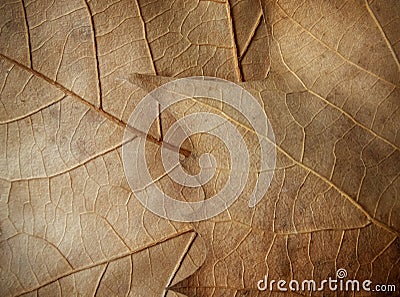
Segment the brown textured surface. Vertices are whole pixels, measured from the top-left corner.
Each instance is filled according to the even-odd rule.
[[[324,279],[335,274],[337,268],[346,268],[350,278],[397,285],[397,295],[400,288],[400,93],[400,6],[398,1],[295,1],[207,0],[197,1],[94,0],[18,1],[2,0],[0,6],[0,296],[72,296],[76,295],[135,296],[299,296],[295,293],[257,292],[257,281],[267,274],[272,279]],[[194,75],[215,76],[237,82],[256,97],[263,106],[275,132],[277,165],[273,181],[264,199],[254,208],[247,207],[259,160],[255,134],[236,112],[207,100],[189,99],[161,116],[153,125],[146,152],[149,166],[158,184],[178,199],[205,199],[218,191],[226,180],[229,167],[225,147],[206,135],[193,136],[186,149],[192,152],[182,162],[189,173],[198,171],[197,156],[204,152],[214,152],[219,165],[218,175],[200,190],[186,189],[172,183],[160,167],[159,145],[173,119],[198,111],[215,112],[235,124],[251,149],[251,176],[240,199],[225,212],[210,220],[191,224],[170,222],[149,212],[133,197],[124,175],[121,154],[124,125],[135,106],[150,90],[174,78]],[[357,296],[387,296],[391,294],[359,292]],[[314,296],[335,296],[335,292],[316,292]]]

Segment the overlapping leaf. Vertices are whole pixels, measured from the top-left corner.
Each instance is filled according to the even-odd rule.
[[[375,283],[398,283],[400,251],[399,190],[400,159],[399,56],[399,7],[396,1],[305,1],[184,1],[26,1],[16,2],[2,1],[0,44],[0,118],[1,122],[0,273],[2,295],[82,295],[183,296],[262,296],[269,293],[257,291],[257,281],[267,275],[272,279],[324,279],[335,274],[337,268],[345,268],[353,279],[370,279]],[[218,175],[201,189],[190,190],[172,183],[160,165],[160,145],[167,129],[176,118],[198,111],[218,113],[236,125],[249,146],[252,158],[250,179],[238,201],[224,213],[210,220],[192,224],[175,223],[160,218],[146,210],[133,196],[124,176],[121,153],[124,123],[143,96],[165,81],[192,75],[216,76],[238,82],[260,101],[274,129],[277,153],[277,166],[272,184],[264,199],[253,210],[246,206],[257,175],[259,157],[255,134],[238,112],[208,100],[189,99],[161,116],[153,125],[147,146],[148,164],[159,185],[178,199],[207,199],[221,188],[229,172],[228,155],[222,144],[206,135],[193,136],[187,148],[191,153],[181,162],[187,171],[194,173],[198,170],[197,159],[202,152],[215,152],[219,164]],[[132,142],[144,136],[138,131]]]

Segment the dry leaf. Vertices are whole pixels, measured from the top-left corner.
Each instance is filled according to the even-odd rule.
[[[311,292],[258,291],[257,282],[262,278],[290,280],[313,279],[317,281],[333,277],[339,268],[346,269],[349,279],[369,279],[375,284],[395,284],[400,290],[400,133],[400,40],[400,6],[397,0],[311,1],[164,0],[18,1],[2,0],[0,22],[0,165],[0,291],[2,296],[106,295],[155,296],[256,296],[307,295]],[[249,179],[239,198],[229,209],[212,219],[193,223],[178,223],[161,218],[146,209],[132,193],[124,174],[122,152],[124,129],[130,115],[143,97],[157,87],[176,78],[196,75],[215,76],[236,82],[252,94],[264,108],[274,130],[277,158],[273,181],[266,195],[254,209],[247,206],[261,165],[258,137],[269,139],[267,135],[257,135],[239,111],[206,98],[190,98],[162,113],[146,137],[136,126],[130,142],[146,140],[146,161],[155,183],[175,199],[188,201],[208,199],[222,188],[229,176],[229,155],[224,144],[207,134],[194,135],[180,148],[182,166],[189,174],[197,174],[199,156],[204,153],[215,154],[218,173],[201,188],[188,188],[175,183],[160,164],[160,147],[169,128],[180,118],[200,111],[218,114],[236,126],[248,146],[251,158]],[[360,291],[355,296],[395,296],[396,292],[379,293]],[[350,296],[343,292],[312,292],[313,296]]]

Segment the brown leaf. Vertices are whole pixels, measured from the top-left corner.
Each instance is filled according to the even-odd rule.
[[[1,2],[0,31],[0,245],[0,291],[2,296],[74,295],[139,296],[304,296],[310,292],[258,291],[257,282],[262,278],[290,280],[313,279],[317,282],[334,276],[339,268],[346,269],[349,279],[370,279],[375,284],[400,284],[400,213],[399,194],[400,188],[399,27],[400,7],[398,1],[360,0],[348,2],[338,1],[223,0],[175,1],[120,0],[62,1],[6,1]],[[216,217],[201,222],[183,223],[166,220],[151,212],[135,198],[125,176],[121,146],[146,140],[146,164],[154,183],[166,194],[180,201],[204,201],[219,192],[229,178],[231,166],[229,152],[223,142],[206,133],[193,134],[179,149],[181,165],[188,174],[199,173],[199,157],[205,153],[213,154],[217,165],[216,174],[203,186],[195,188],[178,185],[162,167],[160,147],[164,144],[176,151],[175,144],[163,142],[167,131],[178,119],[199,112],[214,113],[235,126],[246,143],[250,156],[249,177],[238,201]],[[130,137],[124,140],[124,131],[130,115],[145,95],[164,83],[186,76],[214,76],[236,82],[255,97],[267,115],[275,134],[274,140],[267,134],[257,134],[240,111],[207,98],[192,97],[171,107],[155,119],[148,135],[137,126],[127,127]],[[261,169],[259,138],[265,139],[276,147],[276,166],[272,182],[264,198],[253,209],[247,206]],[[327,289],[316,296],[337,296]],[[376,293],[359,291],[355,296],[372,296]]]

